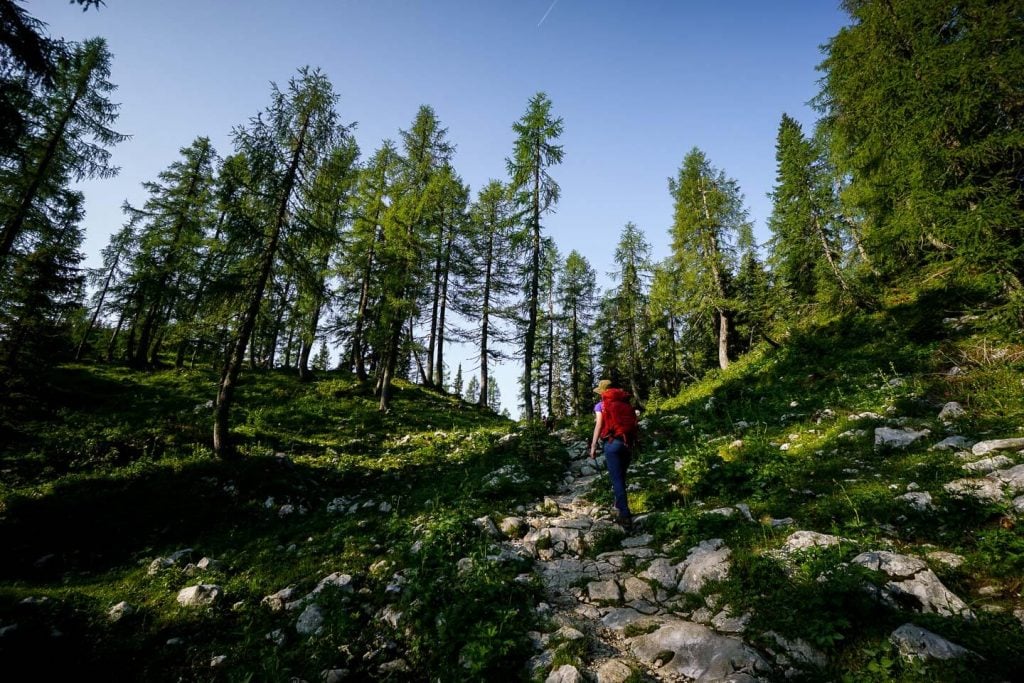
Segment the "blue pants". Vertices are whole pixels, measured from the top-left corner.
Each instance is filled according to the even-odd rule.
[[[620,437],[604,443],[604,453],[606,460],[606,464],[611,480],[614,498],[614,505],[622,519],[631,519],[631,513],[628,506],[626,477],[632,455],[630,450]]]

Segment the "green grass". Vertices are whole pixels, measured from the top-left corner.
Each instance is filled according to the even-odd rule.
[[[0,628],[18,625],[0,638],[5,673],[27,665],[37,678],[98,673],[129,680],[317,680],[324,669],[347,668],[355,680],[493,680],[518,677],[531,653],[527,631],[541,628],[532,607],[543,598],[537,580],[517,580],[528,568],[519,561],[494,561],[495,548],[471,520],[533,504],[554,490],[564,471],[566,450],[542,431],[527,430],[453,398],[399,383],[390,413],[378,413],[369,387],[334,372],[304,385],[285,372],[245,372],[232,419],[242,459],[222,463],[208,451],[215,377],[200,371],[139,373],[116,367],[72,365],[56,368],[32,387],[12,386],[0,410]],[[1024,654],[1024,629],[1012,611],[1024,607],[1024,522],[1005,505],[958,500],[945,494],[942,484],[965,475],[953,455],[927,450],[949,430],[978,439],[1020,436],[1024,418],[1024,346],[984,324],[984,303],[968,289],[930,289],[924,273],[920,285],[884,295],[875,311],[809,316],[783,333],[781,349],[760,348],[648,410],[643,449],[632,465],[630,502],[637,513],[650,513],[644,529],[678,561],[699,541],[722,537],[733,551],[730,576],[682,602],[697,608],[706,596],[752,616],[746,638],[763,647],[767,630],[809,643],[828,654],[829,666],[796,679],[850,681],[1011,680]],[[883,607],[863,590],[883,578],[849,563],[858,552],[883,549],[923,557],[934,549],[956,552],[966,561],[956,570],[929,559],[929,566],[978,616],[972,621]],[[292,585],[303,595],[333,571],[352,575],[354,593],[325,593],[323,631],[307,637],[295,633],[296,612],[274,612],[260,604],[263,597]],[[911,663],[900,658],[887,637],[909,620],[984,656],[985,662]],[[896,419],[933,435],[904,451],[875,452],[872,429]],[[775,552],[796,528],[835,534],[847,539],[837,548],[803,552],[785,561]],[[203,580],[223,586],[226,600],[213,608],[185,610],[174,601],[178,590]],[[149,575],[149,563],[186,547],[220,562],[219,568],[192,575],[181,565]],[[935,511],[916,512],[897,499],[912,483],[932,494]],[[487,475],[506,465],[521,469],[525,480],[485,487]],[[936,418],[942,404],[958,400],[969,414],[948,428]],[[705,513],[747,503],[755,522]],[[105,613],[124,599],[137,613],[113,624]],[[617,546],[621,533],[614,529],[596,540],[591,555]],[[975,327],[945,325],[942,317],[981,312]],[[559,661],[573,662],[587,655],[578,644],[558,653]],[[378,667],[402,657],[410,672],[382,673]],[[598,486],[594,500],[610,506],[610,487]],[[773,528],[769,520],[792,516],[793,526]],[[327,512],[328,503],[341,498],[342,512]],[[585,440],[591,428],[584,419],[577,427]],[[209,665],[218,654],[228,657],[219,669]],[[280,629],[284,646],[266,638]]]
[[[227,463],[213,458],[207,447],[213,377],[199,372],[141,374],[118,368],[73,366],[56,369],[33,394],[5,407],[3,428],[8,439],[0,455],[3,485],[0,495],[0,626],[18,625],[0,640],[0,653],[12,672],[22,665],[38,677],[95,672],[133,680],[280,680],[295,676],[316,681],[324,669],[341,668],[376,679],[379,665],[404,656],[411,670],[441,680],[476,680],[524,661],[540,587],[513,580],[525,567],[489,561],[490,543],[471,521],[488,512],[510,511],[548,492],[563,469],[564,450],[547,438],[517,431],[515,424],[451,398],[400,383],[391,412],[381,416],[366,389],[351,378],[331,373],[308,385],[280,372],[246,374],[233,418],[243,458]],[[325,622],[321,633],[304,637],[293,630],[298,613],[275,613],[260,604],[263,597],[291,585],[305,593],[332,571],[353,575],[357,594],[328,596],[323,602]],[[148,575],[150,561],[186,547],[220,562],[221,569],[194,573],[179,565]],[[184,609],[175,603],[178,590],[202,581],[223,587],[225,601],[208,609]],[[487,474],[512,463],[528,475],[524,482],[484,487]],[[125,599],[138,611],[115,624],[105,616],[110,607]],[[387,605],[403,615],[395,628],[381,621],[378,612]],[[341,513],[329,513],[326,506],[337,497],[346,500]],[[286,643],[279,647],[265,636],[281,628]],[[474,557],[473,570],[459,573],[457,562]],[[388,592],[397,572],[403,582],[400,593]],[[210,668],[212,658],[227,656],[221,668]],[[285,503],[295,512],[280,516]]]

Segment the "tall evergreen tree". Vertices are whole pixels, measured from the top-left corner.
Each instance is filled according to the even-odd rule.
[[[694,147],[686,156],[676,178],[669,178],[669,188],[674,200],[674,220],[672,230],[673,257],[676,267],[694,274],[694,284],[702,302],[701,307],[713,311],[718,340],[718,360],[721,368],[728,368],[731,330],[735,305],[732,281],[737,267],[737,247],[740,242],[752,243],[752,231],[736,181],[726,177],[724,173],[713,168],[703,152]]]
[[[848,297],[852,292],[841,269],[842,248],[839,230],[833,219],[839,215],[832,189],[833,180],[812,141],[805,138],[800,124],[784,113],[780,124],[776,146],[777,171],[775,188],[770,195],[773,200],[773,211],[768,223],[773,234],[770,245],[774,272],[783,279],[787,291],[798,304],[812,302],[819,293],[837,290]]]
[[[207,137],[199,137],[189,146],[180,150],[182,158],[160,174],[158,181],[142,183],[149,196],[141,210],[125,204],[125,210],[139,227],[139,248],[131,268],[135,293],[137,342],[131,362],[138,367],[155,364],[164,325],[173,317],[175,309],[194,288],[200,277],[200,254],[207,232],[211,231],[216,219],[213,190],[216,153]]]
[[[464,248],[467,262],[462,284],[455,302],[458,312],[468,319],[479,321],[476,327],[463,336],[479,348],[480,381],[478,385],[479,395],[472,399],[482,406],[487,404],[490,364],[508,358],[501,350],[500,344],[512,342],[512,337],[501,323],[512,316],[508,308],[510,298],[517,289],[516,258],[513,237],[515,215],[507,188],[497,181],[491,180],[480,192],[470,211],[470,226]]]
[[[597,307],[597,291],[596,274],[585,257],[574,250],[566,258],[558,288],[558,295],[562,316],[561,334],[566,362],[568,393],[567,400],[573,415],[583,415],[589,413],[589,401],[594,383],[591,335]]]
[[[310,378],[308,363],[325,308],[329,303],[328,279],[331,273],[331,258],[339,245],[350,220],[350,196],[358,176],[356,168],[359,151],[354,139],[344,131],[339,131],[339,140],[318,169],[312,182],[303,188],[300,208],[295,218],[302,225],[303,242],[287,252],[287,258],[297,275],[298,288],[296,317],[300,344],[297,366],[300,379],[305,380]]]
[[[1024,197],[1021,180],[1024,175],[1021,134],[1024,117],[1024,53],[1019,36],[1024,35],[1024,16],[1018,0],[847,0],[841,4],[854,21],[828,42],[821,93],[816,101],[824,116],[822,122],[838,172],[849,179],[842,198],[853,214],[861,216],[864,246],[876,265],[890,277],[926,260],[961,264],[954,272],[994,272],[1024,322]]]
[[[275,84],[272,89],[272,103],[263,116],[254,117],[249,126],[236,129],[234,135],[236,147],[249,160],[257,186],[252,189],[266,199],[263,205],[270,210],[263,214],[259,234],[252,236],[259,245],[250,287],[246,293],[245,307],[240,316],[230,355],[221,376],[215,412],[214,433],[214,450],[219,456],[228,457],[233,451],[229,439],[229,414],[242,365],[282,241],[294,212],[293,204],[299,184],[306,178],[311,178],[336,139],[338,132],[335,104],[337,98],[329,81],[320,71],[303,68],[298,77],[290,80],[287,91],[281,91]]]
[[[34,101],[34,109],[28,117],[30,124],[22,143],[25,147],[18,153],[19,163],[10,167],[0,166],[0,184],[3,194],[0,204],[0,268],[5,267],[12,251],[28,225],[39,225],[48,201],[63,202],[64,188],[72,181],[80,181],[86,178],[104,178],[114,176],[118,169],[109,165],[109,147],[128,138],[110,128],[117,118],[117,106],[107,99],[115,87],[110,81],[110,56],[103,38],[92,38],[61,55],[54,74],[53,87],[43,99]]]
[[[525,240],[528,254],[525,272],[525,293],[527,314],[523,341],[524,351],[523,401],[527,420],[532,420],[536,412],[532,392],[532,378],[540,301],[539,295],[542,243],[542,216],[554,209],[560,195],[559,185],[548,173],[549,167],[561,163],[564,153],[562,146],[555,143],[563,132],[563,120],[552,115],[552,102],[545,93],[539,92],[530,99],[525,113],[513,126],[516,137],[512,156],[506,163],[512,182],[524,207],[525,221]]]
[[[412,343],[412,334],[404,332],[417,315],[417,302],[427,279],[423,261],[426,237],[430,232],[430,220],[437,213],[429,202],[437,195],[428,191],[432,178],[450,161],[454,148],[447,138],[447,129],[442,127],[434,110],[428,106],[421,106],[409,130],[401,132],[403,146],[402,171],[397,182],[394,203],[384,227],[382,258],[382,296],[378,323],[383,326],[383,346],[377,381],[380,411],[386,411],[389,407],[392,381],[398,371],[403,334],[408,334]]]
[[[618,269],[613,275],[619,284],[614,292],[615,325],[609,333],[621,335],[623,358],[620,366],[624,372],[635,400],[643,401],[646,396],[647,380],[645,364],[649,335],[646,327],[648,319],[647,302],[651,276],[650,246],[635,224],[629,221],[624,228],[615,251],[614,259]]]
[[[348,338],[349,364],[361,382],[368,379],[367,362],[371,349],[378,356],[382,345],[381,340],[372,338],[374,330],[380,331],[375,325],[382,289],[379,285],[381,264],[380,253],[384,246],[384,227],[389,218],[401,160],[398,152],[391,140],[385,140],[361,171],[353,200],[353,227],[343,238],[339,268],[346,296],[356,301],[355,307],[341,316],[338,326]]]

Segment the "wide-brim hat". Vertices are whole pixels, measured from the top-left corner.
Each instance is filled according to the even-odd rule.
[[[593,392],[597,394],[602,394],[612,386],[611,380],[607,379],[601,379]]]

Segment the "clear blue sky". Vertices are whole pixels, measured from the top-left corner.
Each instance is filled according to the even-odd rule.
[[[545,225],[565,257],[573,248],[589,259],[604,284],[621,228],[630,220],[646,233],[656,260],[667,256],[672,209],[667,183],[691,147],[701,147],[713,164],[740,182],[759,242],[765,241],[775,167],[774,149],[777,126],[784,111],[811,128],[816,117],[806,103],[818,92],[820,49],[848,20],[835,0],[734,0],[726,3],[683,0],[107,0],[103,8],[86,12],[64,0],[27,1],[28,11],[48,24],[51,35],[77,40],[97,35],[105,37],[114,56],[112,76],[122,113],[115,129],[134,137],[113,150],[113,163],[122,168],[116,179],[86,183],[86,264],[98,265],[100,250],[123,221],[121,202],[143,203],[140,183],[153,179],[198,135],[209,135],[220,154],[231,153],[230,132],[268,105],[271,81],[284,85],[301,65],[321,66],[340,95],[339,111],[343,121],[357,122],[356,135],[365,158],[409,124],[421,103],[433,106],[457,148],[454,165],[475,194],[490,178],[503,179],[513,140],[511,125],[524,111],[529,96],[545,90],[564,123],[564,163],[550,171],[562,188],[562,200]],[[506,406],[514,406],[516,367],[497,371]]]

